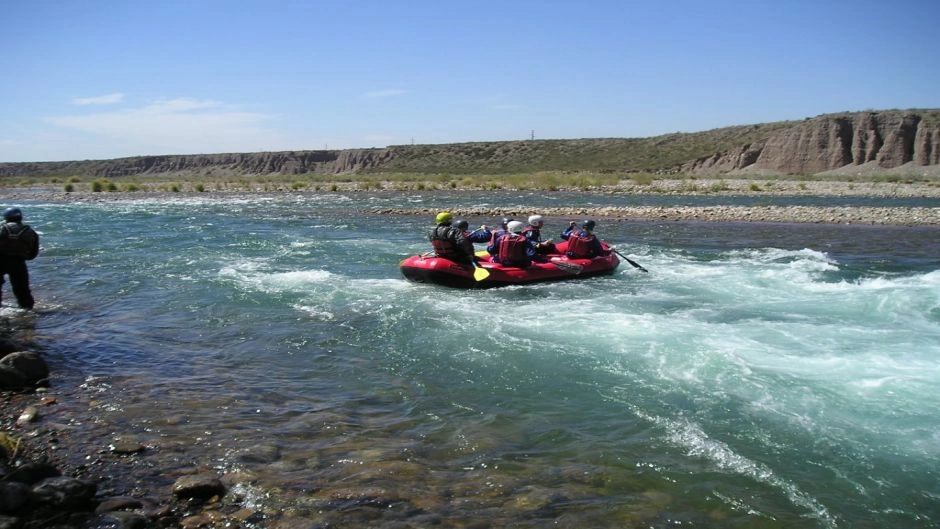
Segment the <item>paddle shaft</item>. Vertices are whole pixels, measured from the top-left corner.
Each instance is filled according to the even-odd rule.
[[[611,248],[613,252],[624,259],[630,264],[634,267],[644,272],[648,272],[648,270],[634,261],[624,255],[615,249]]]

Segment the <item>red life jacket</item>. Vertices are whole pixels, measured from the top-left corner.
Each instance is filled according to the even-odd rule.
[[[498,248],[498,259],[500,263],[512,266],[525,266],[530,262],[526,252],[527,239],[522,235],[509,233],[501,237]]]
[[[590,244],[597,238],[592,234],[583,237],[578,233],[572,232],[567,239],[568,243],[566,254],[569,258],[589,258],[594,257],[594,253]]]

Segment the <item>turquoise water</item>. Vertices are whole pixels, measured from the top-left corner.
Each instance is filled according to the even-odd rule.
[[[39,314],[26,316],[9,307],[12,297],[7,284],[0,316],[8,327],[25,326],[53,369],[55,391],[69,395],[60,405],[88,409],[95,420],[71,427],[93,445],[109,437],[131,435],[148,446],[147,460],[164,471],[147,477],[157,487],[173,482],[174,472],[196,466],[249,475],[231,493],[271,522],[294,518],[335,527],[465,526],[524,527],[939,527],[940,516],[940,228],[713,223],[599,222],[599,234],[651,272],[645,275],[624,263],[612,277],[472,292],[407,283],[396,268],[401,258],[429,250],[423,236],[430,219],[416,216],[372,216],[371,207],[437,207],[461,199],[460,206],[513,206],[525,199],[490,195],[300,195],[215,198],[193,196],[63,204],[37,201],[20,205],[42,237],[43,253],[30,266]],[[569,219],[548,219],[553,233]]]

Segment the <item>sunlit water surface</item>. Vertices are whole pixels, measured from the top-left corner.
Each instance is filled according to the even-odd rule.
[[[22,204],[28,220],[42,235],[43,254],[30,265],[39,314],[27,316],[9,307],[13,297],[5,286],[4,326],[30,325],[36,344],[52,366],[54,389],[87,406],[96,420],[78,427],[94,438],[132,436],[149,447],[146,454],[170,484],[177,471],[197,467],[251,475],[233,492],[267,521],[293,517],[338,527],[463,526],[474,521],[504,527],[779,527],[783,528],[938,527],[940,517],[940,228],[704,223],[599,222],[599,234],[650,271],[647,275],[624,263],[612,277],[481,291],[462,291],[404,282],[397,267],[402,257],[426,251],[427,217],[369,215],[375,206],[438,207],[460,200],[460,206],[551,205],[558,197],[303,194],[299,195]],[[548,219],[552,233],[569,219]],[[606,203],[613,198],[581,197],[586,203]]]

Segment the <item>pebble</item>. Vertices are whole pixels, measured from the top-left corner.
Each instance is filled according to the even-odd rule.
[[[24,410],[18,418],[16,422],[17,426],[24,426],[31,423],[36,421],[39,416],[39,410],[34,406],[29,406]]]

